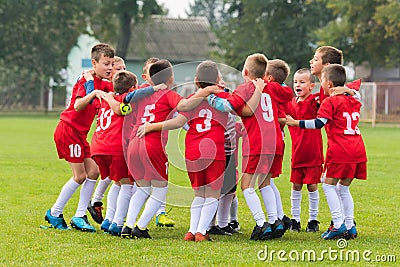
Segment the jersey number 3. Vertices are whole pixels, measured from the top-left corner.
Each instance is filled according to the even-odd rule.
[[[204,117],[205,119],[203,124],[196,124],[196,128],[197,132],[203,132],[207,131],[211,129],[211,124],[212,114],[211,110],[207,109],[201,109],[198,116],[200,117]]]
[[[348,112],[343,112],[343,117],[347,118],[346,119],[346,128],[348,128],[344,130],[344,134],[347,135],[360,135],[360,131],[357,125],[360,115],[358,112],[354,112],[350,115]],[[356,125],[353,130],[352,126],[353,126],[352,124],[354,120],[356,123]]]

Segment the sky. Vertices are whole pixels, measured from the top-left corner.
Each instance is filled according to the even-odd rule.
[[[185,10],[189,10],[189,3],[193,3],[195,1],[193,0],[158,0],[156,1],[160,4],[163,4],[165,7],[169,9],[169,16],[172,17],[179,17],[183,18],[187,17],[186,14]]]

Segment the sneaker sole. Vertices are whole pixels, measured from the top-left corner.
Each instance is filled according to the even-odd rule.
[[[96,231],[92,229],[82,228],[81,228],[73,224],[71,224],[71,227],[74,229],[84,232],[94,232]]]

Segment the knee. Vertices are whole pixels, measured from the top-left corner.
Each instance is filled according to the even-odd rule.
[[[296,191],[301,191],[302,189],[302,184],[293,184],[293,185],[292,189]]]

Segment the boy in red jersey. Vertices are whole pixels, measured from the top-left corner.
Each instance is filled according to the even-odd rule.
[[[114,182],[109,191],[107,199],[107,208],[106,217],[101,225],[101,229],[113,235],[119,235],[121,232],[124,218],[125,218],[132,192],[132,186],[133,180],[129,175],[128,169],[125,161],[122,143],[122,132],[124,119],[119,108],[120,103],[129,99],[129,102],[134,102],[152,94],[160,88],[160,86],[149,87],[136,90],[137,86],[137,78],[135,74],[127,71],[119,71],[114,75],[113,80],[114,90],[117,95],[113,93],[106,94],[104,98],[107,101],[102,101],[100,105],[96,130],[92,139],[92,156],[98,165],[102,178],[109,176]]]
[[[343,65],[343,52],[335,47],[329,46],[322,46],[317,48],[313,57],[309,62],[310,64],[311,74],[317,76],[320,82],[323,68],[331,64],[338,64]],[[354,87],[350,88],[345,86],[335,88],[334,94],[341,94],[346,93],[353,96],[355,95],[358,98],[360,98],[358,91],[359,87]],[[317,94],[319,103],[321,103],[328,95],[324,91],[321,85],[319,94]]]
[[[282,134],[282,139],[277,134],[277,142],[282,142],[282,145],[278,145],[274,157],[274,159],[271,170],[270,170],[272,174],[271,178],[278,178],[282,172],[282,168],[284,151],[285,144],[284,143],[284,129],[285,123],[281,123],[281,118],[286,121],[284,110],[285,105],[289,102],[282,102],[276,101],[278,112],[278,125]],[[285,82],[290,72],[290,68],[286,62],[280,59],[274,59],[268,61],[265,78],[264,77],[265,81],[270,83],[275,82],[287,89],[288,88]],[[277,212],[277,216],[284,224],[284,231],[288,230],[291,226],[291,221],[289,217],[284,214],[282,202],[280,193],[274,181],[276,179],[270,179],[270,185],[274,192],[276,200]]]
[[[146,227],[159,208],[161,204],[165,200],[168,189],[168,160],[165,151],[165,146],[167,141],[168,133],[157,131],[150,133],[143,138],[136,137],[136,132],[140,125],[146,122],[156,122],[165,121],[173,112],[179,103],[186,101],[182,97],[172,90],[163,90],[139,101],[133,105],[135,123],[127,151],[126,157],[129,169],[137,184],[138,188],[136,192],[131,199],[128,211],[126,223],[120,236],[130,238],[151,238]],[[149,71],[152,83],[157,85],[163,83],[169,88],[173,85],[174,79],[172,67],[171,63],[166,60],[160,60],[150,66]],[[142,214],[135,227],[135,222],[140,211],[147,199],[148,199]]]
[[[300,206],[302,195],[301,191],[303,184],[307,185],[309,200],[309,218],[306,230],[308,232],[314,232],[319,231],[318,221],[317,220],[319,200],[318,185],[322,174],[323,154],[323,148],[321,130],[303,130],[296,127],[288,126],[292,141],[291,175],[290,180],[293,185],[291,193],[292,213],[292,221],[291,230],[299,232],[301,228],[300,219]],[[286,114],[296,119],[311,119],[316,117],[319,105],[315,96],[311,93],[314,86],[314,77],[309,69],[299,69],[294,75],[294,86],[296,97],[293,98],[292,102],[287,105]]]
[[[66,204],[81,184],[83,184],[80,194],[80,198],[77,210],[74,217],[71,220],[71,226],[79,230],[86,231],[95,231],[94,227],[89,224],[85,213],[95,186],[99,173],[98,167],[91,157],[89,144],[86,139],[97,110],[93,99],[102,97],[105,93],[113,90],[112,84],[104,79],[109,79],[112,69],[115,51],[110,45],[104,44],[96,44],[91,51],[91,60],[95,77],[88,75],[93,80],[89,81],[83,76],[77,82],[73,88],[70,101],[66,109],[61,113],[60,120],[55,130],[54,137],[59,158],[63,158],[69,163],[73,173],[73,177],[66,183],[62,189],[58,198],[51,209],[46,212],[45,218],[54,228],[61,229],[69,229],[66,224],[62,214],[62,212]],[[97,90],[85,90],[91,84]]]
[[[189,126],[185,141],[185,152],[186,164],[190,180],[195,193],[195,197],[191,206],[191,211],[190,228],[184,238],[187,241],[199,241],[210,240],[207,230],[215,214],[218,207],[218,200],[223,182],[223,176],[225,168],[225,150],[224,148],[226,127],[228,119],[228,114],[223,112],[218,111],[210,107],[205,99],[200,104],[193,108],[193,110],[179,113],[175,118],[164,122],[154,123],[147,123],[138,130],[138,135],[142,136],[146,133],[154,131],[175,129],[181,127],[187,122]],[[196,85],[200,88],[197,94],[202,91],[205,87],[219,83],[219,73],[217,64],[211,61],[204,61],[197,66],[195,80]],[[189,101],[195,94],[188,97]]]
[[[349,187],[354,178],[366,180],[367,176],[367,169],[366,164],[367,160],[365,147],[358,125],[361,103],[353,97],[348,97],[344,95],[331,96],[323,101],[318,112],[318,118],[314,120],[295,120],[287,115],[287,124],[293,126],[298,126],[303,129],[315,129],[322,128],[325,124],[328,140],[328,147],[325,162],[326,177],[323,184],[323,189],[325,193],[332,217],[333,227],[329,229],[322,235],[324,239],[334,239],[344,237],[349,239],[357,237],[357,233],[354,222],[354,203],[349,190]],[[344,86],[346,79],[346,75],[344,67],[338,64],[332,64],[322,69],[321,84],[326,94],[330,94],[333,87]],[[336,186],[339,181],[339,195],[336,191]]]
[[[104,194],[105,192],[112,180],[108,177],[105,177],[105,178],[101,176],[101,178],[97,185],[90,203],[87,208],[93,220],[97,223],[101,224],[103,221],[103,217],[102,212],[103,206],[102,199],[104,198]],[[122,70],[126,70],[125,62],[124,61],[121,57],[115,56],[114,58],[113,69],[110,75],[110,80],[113,78],[115,73]]]
[[[277,216],[276,200],[274,192],[270,185],[270,180],[273,170],[277,167],[273,164],[275,152],[283,150],[283,144],[281,131],[278,124],[277,111],[277,103],[284,103],[290,101],[292,97],[292,90],[288,87],[282,87],[280,84],[272,82],[266,84],[262,91],[257,90],[251,81],[258,78],[263,78],[265,74],[267,65],[267,58],[261,54],[253,54],[247,58],[242,72],[245,82],[237,87],[230,97],[224,100],[213,95],[209,96],[209,104],[220,110],[230,111],[235,110],[241,117],[246,133],[243,137],[242,151],[243,155],[242,169],[243,173],[241,185],[246,201],[256,221],[256,225],[251,236],[252,240],[266,239],[276,237],[282,237],[284,230],[284,226],[282,222]],[[246,103],[251,100],[253,93],[262,101],[256,101],[256,108],[251,116],[244,116],[242,111]],[[262,194],[268,215],[268,223],[261,206],[260,199],[253,188],[258,177],[258,186]]]

